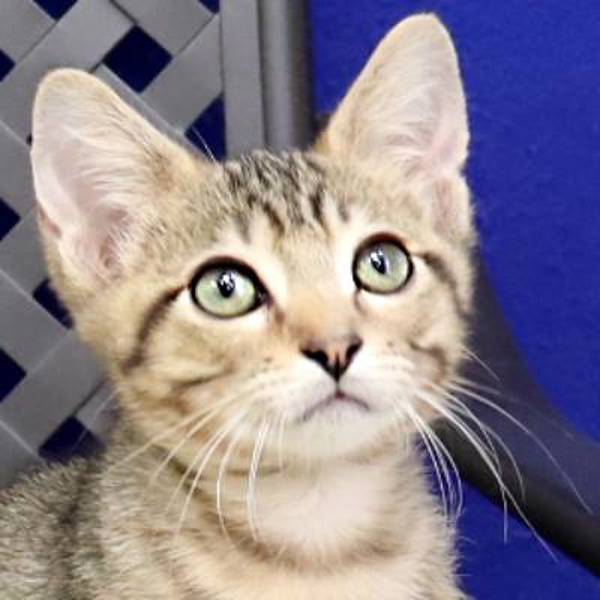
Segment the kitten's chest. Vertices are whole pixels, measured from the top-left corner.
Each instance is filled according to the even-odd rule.
[[[328,469],[318,474],[292,480],[283,477],[265,484],[258,494],[256,519],[260,534],[265,543],[288,549],[296,554],[301,564],[303,558],[311,564],[321,559],[325,565],[352,553],[354,547],[363,544],[374,544],[383,537],[381,529],[393,527],[394,516],[389,514],[386,508],[395,502],[394,478],[389,465],[370,467],[362,465],[344,465]]]
[[[356,465],[320,474],[319,478],[265,483],[257,498],[256,522],[258,537],[258,550],[239,546],[237,558],[224,561],[217,559],[215,554],[207,554],[188,564],[188,572],[196,581],[199,589],[211,590],[207,597],[217,600],[439,600],[423,589],[438,578],[447,591],[439,599],[450,600],[461,597],[450,591],[452,557],[449,551],[449,536],[431,510],[431,499],[419,480],[412,472],[398,491],[398,465],[387,463],[371,469]]]
[[[253,572],[245,574],[230,572],[225,589],[198,596],[198,600],[458,600],[463,598],[454,586],[448,565],[440,563],[436,568],[425,573],[415,554],[415,557],[399,557],[375,564],[365,560],[364,564],[348,568],[333,569],[330,573],[310,574],[291,571],[255,568]],[[430,590],[439,589],[444,591],[443,595],[434,595]]]

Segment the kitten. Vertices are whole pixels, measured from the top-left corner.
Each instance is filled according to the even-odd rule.
[[[98,353],[118,391],[122,416],[103,455],[54,467],[26,479],[0,495],[0,586],[2,598],[43,600],[185,600],[454,600],[466,598],[457,585],[453,531],[430,490],[415,437],[435,418],[449,414],[443,391],[457,371],[471,300],[471,250],[475,240],[469,196],[461,171],[467,154],[468,131],[465,101],[455,52],[447,32],[434,16],[408,18],[386,35],[312,150],[274,155],[263,150],[219,165],[190,154],[146,123],[101,82],[75,70],[57,70],[42,82],[34,106],[32,163],[43,238],[52,280],[74,317],[79,335]]]

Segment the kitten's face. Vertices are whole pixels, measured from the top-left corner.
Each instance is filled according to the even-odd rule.
[[[440,389],[453,375],[459,359],[470,300],[469,252],[472,240],[467,191],[459,171],[466,149],[466,120],[455,58],[444,30],[431,18],[421,17],[399,26],[384,42],[338,112],[315,152],[278,155],[258,153],[221,165],[209,165],[175,147],[138,118],[106,89],[83,75],[65,72],[50,77],[39,95],[33,158],[44,231],[53,278],[76,317],[81,334],[103,355],[132,415],[152,436],[195,415],[204,420],[197,436],[255,442],[257,434],[288,457],[322,457],[355,453],[379,443],[391,429],[412,429],[439,414]],[[61,137],[58,151],[52,143],[57,112],[70,102],[76,105],[65,119],[67,132],[79,131],[70,144]],[[407,79],[419,84],[418,96],[401,97]],[[411,133],[411,104],[424,121]],[[390,114],[388,95],[408,114]],[[79,160],[82,174],[73,175],[73,160]],[[375,121],[379,110],[389,123]]]
[[[232,417],[243,412],[245,422],[277,428],[284,423],[286,448],[296,452],[348,451],[375,439],[399,418],[407,422],[407,410],[427,416],[433,411],[421,397],[432,392],[427,383],[441,384],[453,372],[464,331],[462,317],[468,306],[467,256],[437,234],[420,208],[425,191],[404,188],[400,198],[358,173],[333,166],[327,159],[297,154],[280,157],[259,153],[215,169],[214,189],[209,201],[199,202],[193,191],[181,205],[181,221],[163,229],[160,254],[169,261],[153,256],[147,268],[156,275],[123,282],[123,305],[130,303],[129,293],[137,297],[145,281],[156,281],[137,305],[138,339],[156,313],[155,299],[168,296],[150,333],[129,354],[120,369],[137,394],[160,392],[156,400],[168,408],[174,395],[177,418],[232,396],[222,414]],[[376,269],[378,257],[383,256],[383,274]],[[167,295],[170,289],[180,290],[175,297]],[[170,283],[159,281],[163,272]],[[217,208],[203,209],[206,202]],[[131,364],[131,354],[139,358]]]

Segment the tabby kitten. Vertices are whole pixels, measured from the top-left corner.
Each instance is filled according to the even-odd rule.
[[[79,334],[100,356],[118,392],[122,416],[106,451],[94,460],[80,459],[27,478],[0,496],[0,587],[2,598],[41,600],[201,600],[464,600],[456,580],[452,529],[430,490],[415,437],[433,419],[448,412],[443,390],[457,372],[471,299],[470,253],[474,240],[469,194],[461,172],[468,151],[467,115],[456,56],[449,35],[435,17],[424,15],[402,21],[383,40],[312,150],[277,154],[261,151],[219,165],[192,155],[155,130],[101,82],[79,71],[58,70],[43,80],[34,105],[32,163],[42,231],[52,280],[74,317]]]

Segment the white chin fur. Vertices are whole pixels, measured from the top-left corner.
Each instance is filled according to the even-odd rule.
[[[283,453],[287,458],[307,461],[338,458],[359,453],[378,444],[394,426],[394,418],[392,414],[384,411],[367,412],[355,406],[342,406],[331,408],[315,415],[307,421],[288,424],[284,431],[282,446]],[[279,441],[275,438],[273,444],[278,445]]]

